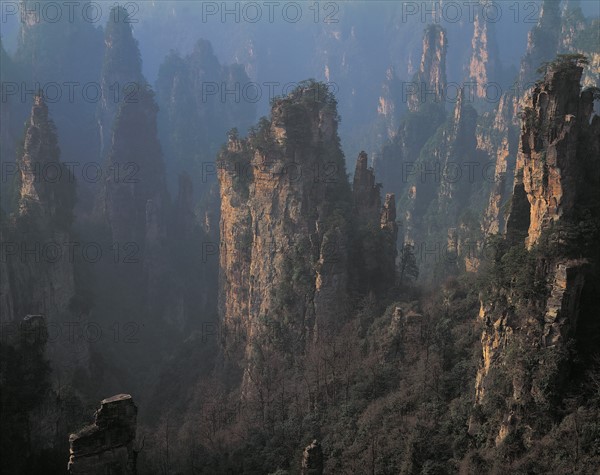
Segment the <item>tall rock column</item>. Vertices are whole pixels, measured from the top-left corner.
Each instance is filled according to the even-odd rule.
[[[397,232],[393,196],[388,197],[383,215],[378,185],[365,153],[360,153],[354,178],[354,190],[350,189],[337,133],[338,118],[335,99],[322,83],[306,81],[289,95],[272,103],[271,120],[264,120],[243,140],[234,131],[230,132],[228,143],[219,156],[218,169],[221,197],[219,309],[223,327],[225,352],[247,368],[270,348],[295,355],[302,354],[307,344],[343,324],[348,313],[348,288],[357,284],[356,276],[365,275],[360,271],[360,259],[373,268],[373,277],[389,287],[394,284],[395,238]],[[366,292],[381,289],[371,281],[360,290]]]
[[[289,343],[288,350],[303,346],[304,340],[314,334],[317,323],[325,325],[342,315],[345,291],[346,243],[348,216],[343,204],[350,201],[349,188],[345,174],[345,168],[337,134],[337,116],[335,100],[321,83],[306,82],[286,97],[273,103],[270,121],[261,122],[258,129],[244,140],[230,134],[228,146],[219,157],[219,178],[221,189],[220,310],[226,334],[242,332],[235,341],[248,349],[274,328],[271,322],[282,329],[281,338]]]
[[[586,350],[580,346],[581,326],[591,328],[597,316],[596,309],[589,306],[590,297],[597,293],[598,233],[594,230],[600,214],[600,118],[593,113],[594,90],[581,91],[580,82],[583,70],[582,57],[558,58],[547,69],[544,80],[538,83],[526,100],[523,114],[515,182],[506,234],[508,251],[502,258],[503,265],[512,265],[506,280],[495,281],[487,297],[482,301],[479,317],[483,325],[482,341],[483,359],[476,378],[476,404],[485,404],[490,391],[497,391],[499,375],[508,373],[511,393],[506,395],[506,409],[495,439],[497,445],[502,443],[521,419],[529,415],[523,408],[530,404],[548,403],[548,398],[561,396],[572,362],[571,346],[577,347],[580,357]],[[527,421],[532,432],[533,421]]]
[[[537,24],[528,34],[527,48],[526,53],[521,62],[519,77],[519,85],[523,91],[531,86],[531,82],[535,79],[537,70],[544,62],[552,60],[557,52],[559,44],[559,37],[561,29],[560,2],[555,0],[544,0],[540,10]]]
[[[585,152],[590,147],[594,147],[594,143],[588,143],[597,131],[598,118],[590,119],[593,115],[593,92],[589,90],[581,93],[580,82],[584,67],[575,60],[558,61],[549,67],[544,80],[536,86],[524,104],[519,150],[511,211],[507,224],[508,238],[519,238],[518,234],[526,236],[526,244],[529,249],[538,242],[543,230],[549,228],[552,222],[572,218],[582,195],[590,192],[577,184],[598,176],[593,167],[598,158]]]
[[[476,10],[474,20],[474,31],[472,39],[472,51],[468,68],[469,80],[475,84],[476,97],[481,98],[485,98],[486,88],[486,84],[492,81],[496,81],[500,72],[500,67],[495,31],[495,26],[493,22],[488,22],[483,14],[482,9],[485,4],[481,1]]]
[[[408,97],[408,106],[410,111],[417,111],[426,103],[434,102],[438,103],[444,100],[446,93],[446,54],[448,45],[446,31],[438,25],[429,25],[424,32],[422,57],[419,68],[413,79],[413,88],[416,92]]]
[[[19,175],[17,181],[18,209],[2,224],[3,251],[0,284],[2,291],[2,321],[17,324],[27,315],[43,315],[48,323],[57,328],[63,328],[72,317],[71,304],[76,294],[76,286],[74,265],[77,244],[72,242],[71,229],[75,199],[75,179],[61,161],[57,132],[44,99],[41,95],[36,95],[26,127],[22,153],[17,159]],[[68,381],[77,368],[86,365],[88,356],[88,345],[77,336],[57,338],[48,345],[47,354],[57,373]]]
[[[101,95],[98,105],[97,118],[99,131],[101,159],[110,151],[113,126],[120,104],[126,102],[130,103],[137,100],[139,90],[145,87],[145,82],[141,70],[141,57],[137,42],[133,36],[129,14],[125,8],[118,6],[111,9],[109,18],[105,31],[105,50],[100,83]]]

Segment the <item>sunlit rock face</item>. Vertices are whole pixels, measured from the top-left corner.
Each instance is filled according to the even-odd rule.
[[[258,130],[246,139],[231,136],[226,150],[221,153],[219,163],[219,178],[221,191],[220,310],[228,332],[239,333],[250,341],[263,332],[264,319],[294,318],[287,323],[297,345],[314,333],[318,319],[324,322],[327,316],[316,307],[324,307],[320,295],[326,293],[342,307],[345,288],[346,251],[342,236],[346,234],[347,216],[341,205],[349,200],[349,190],[337,132],[337,116],[335,102],[317,82],[299,88],[289,96],[274,103],[271,120],[260,124]]]
[[[265,342],[278,327],[286,337],[286,350],[302,351],[305,344],[345,320],[348,288],[355,283],[357,263],[348,258],[353,253],[360,253],[361,262],[377,258],[358,244],[359,233],[353,233],[353,228],[372,227],[376,239],[386,240],[386,262],[393,265],[395,257],[395,205],[393,196],[387,198],[383,217],[380,197],[373,170],[368,168],[366,153],[359,156],[352,192],[347,179],[337,131],[338,120],[335,101],[321,83],[307,82],[286,97],[273,103],[270,120],[265,120],[244,140],[231,133],[228,144],[221,154],[218,161],[221,198],[220,275],[219,308],[224,328],[224,347],[226,354],[249,358],[258,343],[272,344],[275,339]],[[388,285],[394,285],[393,268]]]
[[[413,86],[417,92],[408,96],[408,106],[410,111],[418,111],[426,102],[442,102],[446,93],[446,54],[448,45],[446,31],[438,25],[431,25],[426,28],[424,35],[422,55],[419,69],[413,79]]]
[[[500,73],[501,66],[499,62],[498,49],[496,39],[494,22],[487,22],[482,10],[486,2],[481,2],[475,10],[474,22],[473,25],[474,30],[472,40],[472,51],[468,67],[468,76],[470,81],[475,84],[476,97],[481,98],[486,98],[486,85],[491,82],[496,81]]]
[[[483,357],[476,380],[476,403],[483,403],[498,376],[493,374],[507,367],[507,361],[518,361],[511,380],[512,395],[507,404],[508,408],[495,440],[497,445],[503,442],[523,415],[519,408],[543,398],[549,387],[558,393],[572,363],[569,348],[570,341],[576,344],[579,337],[578,327],[581,323],[588,324],[590,310],[582,296],[589,282],[588,293],[597,279],[595,267],[599,254],[589,227],[599,216],[598,204],[600,200],[599,183],[600,118],[593,115],[593,93],[589,90],[581,92],[580,82],[583,70],[580,58],[558,60],[548,67],[543,81],[538,82],[524,103],[514,188],[506,230],[507,242],[515,248],[525,247],[535,258],[532,269],[536,282],[545,283],[532,297],[524,298],[516,288],[498,287],[482,302],[479,317],[483,326],[482,341]],[[539,359],[534,369],[524,371],[519,360],[514,357],[523,348],[535,349]],[[536,250],[543,245],[541,253]]]
[[[70,456],[68,464],[68,474],[103,475],[107,473],[122,475],[136,475],[136,458],[137,454],[134,449],[134,441],[136,433],[137,415],[137,407],[129,394],[121,394],[102,400],[100,408],[96,411],[94,423],[69,436],[70,450]]]
[[[301,475],[323,475],[324,460],[321,445],[316,439],[304,449],[301,465]]]
[[[482,221],[482,232],[487,236],[505,232],[506,212],[505,208],[509,199],[512,195],[515,165],[518,146],[518,137],[516,128],[513,124],[514,110],[513,94],[505,93],[501,98],[495,111],[494,119],[491,128],[486,130],[482,129],[477,133],[478,148],[485,151],[494,163],[493,173],[486,173],[486,178],[492,181],[488,203]]]
[[[553,222],[572,218],[578,203],[590,192],[577,184],[593,178],[597,175],[592,169],[598,158],[592,152],[597,151],[598,117],[593,117],[593,91],[581,91],[580,83],[583,70],[583,66],[563,67],[551,66],[546,74],[545,80],[536,86],[524,104],[522,124],[512,209],[507,224],[509,239],[519,234],[526,236],[526,244],[529,249],[538,242],[543,230],[549,228]]]

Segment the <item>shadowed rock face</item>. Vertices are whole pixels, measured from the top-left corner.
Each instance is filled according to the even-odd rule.
[[[69,436],[70,448],[70,457],[68,465],[68,474],[103,475],[134,475],[136,471],[135,462],[136,454],[133,448],[136,431],[137,407],[129,394],[121,394],[102,400],[100,409],[95,412],[95,423]]]

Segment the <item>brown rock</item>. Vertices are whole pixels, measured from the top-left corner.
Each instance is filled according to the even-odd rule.
[[[69,436],[70,448],[70,457],[68,465],[68,474],[97,475],[104,475],[108,473],[116,475],[136,475],[136,453],[133,447],[136,431],[137,407],[129,394],[120,394],[103,400],[100,408],[95,414],[95,423]]]

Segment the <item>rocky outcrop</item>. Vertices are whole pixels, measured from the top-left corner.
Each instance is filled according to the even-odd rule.
[[[600,120],[593,116],[593,92],[589,90],[581,93],[580,82],[583,70],[577,59],[558,60],[549,67],[544,80],[536,86],[527,100],[524,108],[514,190],[510,213],[507,224],[507,234],[510,240],[526,235],[526,244],[529,249],[539,241],[542,231],[561,219],[568,220],[572,219],[585,190],[575,184],[591,179],[597,180],[593,167],[598,158],[590,155],[590,150],[597,150],[597,137],[600,129]]]
[[[468,76],[469,80],[475,87],[475,95],[479,98],[485,98],[486,94],[486,84],[497,80],[500,74],[501,66],[499,62],[498,50],[495,33],[495,26],[493,22],[487,21],[483,11],[486,2],[479,2],[475,10],[475,14],[473,26],[474,30],[471,44],[472,50],[468,68]]]
[[[255,339],[265,331],[261,326],[265,319],[288,320],[287,329],[299,344],[315,331],[317,321],[325,323],[343,306],[344,282],[347,249],[344,242],[347,231],[348,216],[337,202],[349,201],[349,190],[337,132],[337,117],[334,99],[322,84],[310,82],[301,86],[289,95],[273,104],[271,120],[262,122],[256,132],[244,140],[230,134],[228,146],[219,157],[219,177],[221,192],[220,310],[227,332],[237,332],[241,326],[244,338]]]
[[[446,93],[446,62],[447,42],[446,31],[438,25],[430,25],[425,30],[423,41],[423,50],[419,69],[413,78],[412,84],[414,92],[408,96],[408,106],[410,111],[417,111],[426,103],[438,103],[444,100]]]
[[[23,315],[43,315],[48,323],[59,330],[59,335],[47,347],[47,354],[57,374],[69,381],[78,368],[86,366],[88,359],[88,347],[79,334],[69,336],[62,331],[72,318],[72,303],[77,294],[75,274],[76,244],[71,235],[71,226],[75,196],[75,179],[60,159],[60,151],[56,130],[43,97],[37,94],[26,127],[22,153],[17,159],[18,174],[17,181],[18,202],[16,212],[2,223],[3,252],[0,279],[2,319],[3,324],[18,325]]]
[[[380,194],[381,184],[375,182],[375,171],[367,165],[368,159],[366,152],[361,152],[357,160],[352,189],[353,209],[353,229],[352,272],[356,274],[353,283],[357,292],[362,293],[374,292],[378,294],[383,293],[394,285],[396,280],[396,266],[398,227],[396,219],[396,210],[395,195],[391,193],[386,194],[385,202],[382,208]]]
[[[361,222],[368,223],[376,223],[379,218],[379,212],[381,208],[381,197],[380,192],[381,184],[375,184],[375,174],[372,168],[368,168],[368,156],[363,150],[359,155],[356,164],[353,180],[353,201],[355,214]]]
[[[97,475],[104,475],[108,473],[117,475],[136,475],[136,458],[137,454],[134,449],[134,443],[136,432],[137,408],[129,394],[121,394],[102,400],[100,408],[96,411],[94,423],[69,436],[70,450],[70,456],[68,464],[68,474]]]
[[[115,6],[110,11],[109,19],[105,29],[104,44],[104,57],[100,83],[101,94],[97,110],[97,119],[99,135],[101,160],[110,152],[113,126],[121,104],[126,103],[131,103],[137,100],[139,91],[146,88],[146,82],[141,71],[141,57],[137,42],[133,36],[131,19],[126,9],[120,6]]]
[[[478,149],[483,150],[495,163],[493,174],[488,168],[485,172],[485,178],[492,181],[488,203],[482,222],[482,230],[485,236],[503,233],[505,229],[506,213],[505,208],[512,194],[518,144],[518,137],[516,128],[513,124],[514,106],[514,100],[511,94],[506,93],[501,98],[495,111],[492,124],[477,131]]]
[[[388,197],[384,217],[380,219],[381,201],[373,170],[368,168],[366,153],[360,153],[354,178],[354,191],[349,185],[337,134],[337,116],[335,100],[324,84],[308,81],[287,96],[273,103],[270,120],[265,120],[245,139],[240,139],[234,131],[230,134],[228,144],[220,155],[218,165],[221,199],[219,309],[224,329],[224,349],[227,354],[248,357],[250,350],[287,341],[284,351],[302,351],[306,342],[318,339],[320,333],[340,324],[345,313],[349,286],[356,284],[358,260],[369,262],[382,281],[380,262],[393,266],[387,285],[394,285],[395,235],[395,204],[392,196]]]
[[[536,71],[544,62],[551,61],[555,56],[558,50],[559,44],[559,37],[561,30],[561,23],[560,2],[553,0],[544,0],[541,6],[536,26],[529,32],[528,36],[526,53],[521,62],[519,77],[519,83],[523,91],[531,87],[533,82],[537,76]]]
[[[301,475],[323,475],[324,461],[322,449],[320,444],[316,439],[304,449],[301,465]]]
[[[577,327],[583,311],[585,321],[589,321],[591,309],[582,305],[582,294],[588,282],[593,283],[597,278],[597,235],[588,230],[600,216],[600,176],[598,159],[600,147],[600,118],[593,115],[593,91],[579,91],[583,68],[580,57],[560,57],[547,68],[545,79],[537,84],[526,101],[522,121],[516,176],[506,234],[508,246],[513,246],[506,255],[507,263],[514,259],[510,273],[517,274],[527,267],[530,279],[518,288],[499,283],[482,302],[479,316],[483,326],[482,341],[483,359],[476,378],[476,403],[484,404],[499,374],[507,373],[512,393],[507,396],[506,410],[495,438],[496,445],[502,443],[527,414],[523,407],[560,393],[572,362],[568,345],[577,338]]]

